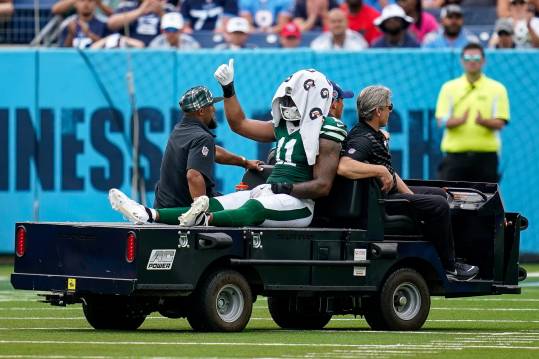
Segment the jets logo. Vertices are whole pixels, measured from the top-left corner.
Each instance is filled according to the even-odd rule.
[[[306,91],[310,91],[308,90],[312,87],[315,87],[315,81],[313,79],[309,79],[304,82],[303,86]]]
[[[310,110],[309,116],[311,120],[315,120],[317,118],[322,116],[322,110],[319,108],[314,108]]]
[[[284,80],[284,82],[289,82],[293,76],[294,75],[290,75],[287,79]]]
[[[327,88],[323,88],[320,92],[320,94],[323,99],[327,99],[329,96],[329,90]]]
[[[305,71],[313,73],[318,72],[316,70],[312,69],[308,69]]]

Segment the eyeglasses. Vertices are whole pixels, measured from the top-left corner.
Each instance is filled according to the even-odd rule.
[[[482,56],[480,55],[472,55],[466,54],[464,55],[463,56],[463,60],[466,62],[480,62],[482,60]]]

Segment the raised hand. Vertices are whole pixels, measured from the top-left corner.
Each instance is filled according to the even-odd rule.
[[[234,59],[230,59],[228,63],[228,66],[227,64],[223,64],[218,67],[214,74],[214,76],[219,83],[223,86],[224,86],[228,85],[233,82],[234,78]]]

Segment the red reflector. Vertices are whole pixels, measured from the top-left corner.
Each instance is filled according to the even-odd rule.
[[[136,237],[134,233],[133,232],[129,232],[127,237],[126,250],[126,259],[129,263],[133,262],[135,258],[136,246]]]
[[[16,242],[15,244],[16,254],[18,257],[22,257],[25,253],[26,247],[26,231],[24,227],[21,226],[17,228],[16,233]]]

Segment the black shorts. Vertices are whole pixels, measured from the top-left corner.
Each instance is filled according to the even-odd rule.
[[[458,181],[483,182],[497,183],[500,178],[498,171],[498,156],[496,152],[467,152],[463,153],[447,153],[440,164],[438,174],[440,180]]]

